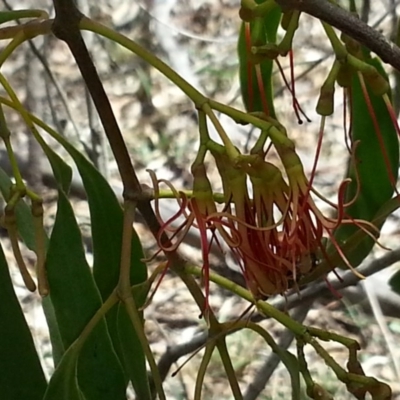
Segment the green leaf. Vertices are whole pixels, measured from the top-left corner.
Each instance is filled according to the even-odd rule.
[[[150,387],[146,369],[146,359],[139,340],[138,336],[133,328],[132,323],[126,311],[126,307],[122,304],[119,304],[117,311],[118,336],[119,338],[121,354],[123,358],[122,360],[124,364],[127,375],[130,379],[135,390],[138,400],[142,400],[151,399]],[[147,281],[142,284],[138,285],[133,288],[133,296],[136,304],[144,304],[146,298],[151,285]]]
[[[346,208],[346,213],[353,218],[371,221],[383,205],[393,197],[394,189],[380,144],[378,134],[374,128],[373,120],[369,112],[362,90],[358,75],[354,74],[352,82],[350,105],[351,103],[352,127],[351,136],[353,142],[360,141],[357,147],[355,162],[350,162],[348,176],[352,181],[347,187],[345,199],[347,203],[357,195],[357,170],[360,181],[360,190],[356,200],[353,204]],[[369,95],[380,130],[385,149],[389,162],[392,176],[397,181],[399,161],[399,147],[396,129],[393,124],[383,98],[374,94],[368,89]],[[345,253],[353,267],[358,266],[369,253],[375,242],[371,237],[366,237],[357,245],[357,251],[350,253]],[[355,225],[343,225],[335,231],[335,238],[340,244],[344,244],[358,229]],[[366,61],[372,65],[387,79],[386,74],[378,60],[374,58]],[[384,220],[377,226],[380,230]],[[338,267],[344,267],[343,263]]]
[[[79,354],[79,349],[75,346],[70,348],[64,355],[58,367],[54,373],[48,387],[43,400],[85,400],[85,397],[79,388],[77,376],[77,366]]]
[[[81,235],[71,205],[61,189],[59,195],[57,213],[49,245],[46,264],[50,289],[50,295],[64,347],[68,348],[80,334],[96,311],[100,308],[102,303],[84,254]],[[88,400],[125,399],[125,384],[120,363],[113,349],[104,319],[94,329],[85,345],[79,358],[78,371],[78,384]]]
[[[18,231],[23,241],[30,250],[35,251],[36,246],[34,225],[31,209],[26,203],[24,199],[20,199],[15,208],[15,212]],[[42,300],[42,305],[50,333],[50,339],[52,346],[52,352],[54,365],[57,366],[65,349],[62,342],[52,303],[50,297],[47,297]],[[49,159],[56,178],[61,186],[68,190],[72,175],[72,170],[44,141],[40,141],[42,148]],[[0,190],[4,198],[8,200],[12,182],[6,173],[0,168]],[[46,232],[44,232],[46,244],[48,244],[48,237]]]
[[[88,195],[92,222],[92,231],[95,263],[94,264],[95,278],[101,295],[104,299],[116,286],[119,273],[120,253],[122,245],[122,210],[112,190],[107,182],[86,158],[61,136],[57,134],[35,117],[31,116],[32,120],[45,130],[65,148],[74,160],[78,168]],[[140,241],[135,231],[133,231],[132,239],[131,280],[132,285],[139,284],[147,280],[147,271],[146,266],[142,261],[143,253]],[[107,314],[108,326],[113,343],[120,359],[124,360],[118,335],[117,318],[117,306]],[[143,357],[143,351],[140,344],[135,338],[133,327],[129,326],[124,334],[133,341],[132,345],[137,349],[133,357]],[[147,370],[143,367],[137,373],[138,379],[147,379]],[[8,102],[3,99],[4,104]],[[140,307],[141,303],[136,305]]]
[[[60,189],[68,193],[72,177],[72,170],[70,166],[66,164],[60,156],[52,150],[42,138],[38,134],[37,138],[38,142],[49,161],[55,178]],[[43,299],[42,304],[43,310],[45,315],[49,330],[52,347],[54,365],[57,366],[65,350],[54,309],[51,299],[51,296]],[[23,225],[29,224],[29,231],[32,231],[31,235],[34,235],[32,217],[29,209],[29,218],[24,208],[24,220],[25,224],[18,225],[19,229],[21,225],[21,236],[24,237],[22,229],[28,229],[28,228]],[[45,234],[46,240],[46,244],[48,244],[47,238],[47,234]],[[33,242],[32,246],[35,246],[35,242]],[[18,222],[18,213],[17,215],[17,224]]]
[[[42,306],[47,323],[49,331],[52,348],[53,361],[56,369],[66,349],[65,348],[63,343],[56,316],[54,308],[50,296],[48,296],[42,299]]]
[[[107,298],[118,284],[122,242],[123,218],[123,211],[113,191],[106,180],[90,162],[72,146],[67,143],[62,143],[75,162],[81,176],[88,198],[91,220],[93,251],[94,260],[93,265],[93,274],[103,300]],[[114,347],[125,370],[126,378],[132,380],[138,398],[146,398],[147,392],[148,380],[144,352],[132,324],[125,321],[118,321],[116,306],[107,315],[107,323]],[[147,280],[147,269],[142,260],[144,256],[140,241],[135,231],[133,230],[131,258],[131,285],[139,285]],[[145,298],[138,301],[136,298],[136,304],[139,308],[144,304]]]
[[[49,161],[55,178],[59,187],[66,193],[68,193],[70,185],[72,178],[72,170],[70,166],[64,162],[62,158],[50,148],[47,144],[43,139],[39,138],[38,141]]]
[[[102,298],[106,299],[117,285],[119,274],[120,255],[122,244],[123,212],[114,192],[107,181],[93,165],[78,151],[66,141],[62,141],[61,143],[71,156],[76,164],[80,174],[88,197],[91,219],[93,250],[94,261],[93,266],[93,273]],[[147,278],[147,269],[142,260],[144,257],[142,246],[136,232],[133,230],[131,262],[132,266],[131,271],[131,284],[136,285],[144,282]]]
[[[264,99],[258,85],[255,66],[251,56],[249,55],[246,47],[245,30],[245,24],[244,21],[241,25],[238,42],[239,68],[239,74],[242,97],[246,110],[250,112],[264,111],[263,102],[265,100],[268,108],[269,116],[276,118],[273,100],[273,83],[272,79],[273,65],[273,60],[265,58],[260,64],[262,79],[266,97]],[[250,22],[250,28],[252,44],[258,46],[267,44],[275,44],[277,31],[281,17],[281,11],[279,7],[275,7],[263,18],[256,18]],[[258,0],[255,2],[260,3],[263,1]]]
[[[14,291],[6,260],[2,249],[0,245],[0,343],[0,398],[7,400],[19,400],[23,399],[36,400],[42,399],[47,386],[43,371],[38,357],[30,331],[25,319],[19,303]]]
[[[35,233],[32,214],[30,208],[22,198],[17,204],[15,210],[18,231],[22,239],[30,250],[35,251],[36,246]],[[60,337],[59,328],[54,313],[54,308],[49,297],[42,300],[42,305],[50,333],[50,339],[52,344],[53,358],[55,366],[57,366],[65,349]],[[49,160],[56,179],[60,187],[68,191],[72,176],[72,170],[42,139],[38,141]],[[0,168],[0,189],[4,198],[8,200],[12,182],[6,173]],[[48,243],[48,235],[44,232],[46,243]]]

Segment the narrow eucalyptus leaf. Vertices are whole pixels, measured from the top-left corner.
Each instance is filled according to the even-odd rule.
[[[353,143],[359,141],[355,154],[355,158],[349,163],[347,178],[351,178],[351,182],[347,187],[345,201],[349,202],[355,199],[353,203],[346,208],[346,214],[352,218],[371,221],[383,205],[392,198],[394,191],[393,183],[390,178],[390,173],[397,181],[399,160],[399,147],[397,134],[382,96],[377,96],[368,88],[368,92],[371,102],[380,130],[381,138],[389,163],[389,171],[380,143],[380,139],[375,129],[362,89],[359,76],[354,73],[350,95],[351,112],[352,118],[351,125],[352,129],[351,136]],[[345,251],[346,256],[354,268],[358,266],[369,253],[375,243],[371,237],[365,237],[352,252]],[[353,224],[339,226],[335,233],[335,238],[341,245],[345,244],[348,240],[359,228]],[[380,62],[375,58],[366,61],[377,69],[383,77],[388,78]],[[382,220],[380,224],[376,225],[379,230],[385,220]],[[339,267],[345,267],[342,261]],[[359,180],[358,186],[357,173]]]
[[[123,211],[112,189],[106,180],[92,164],[74,148],[67,143],[63,145],[74,160],[81,176],[88,198],[91,220],[93,251],[94,260],[93,265],[93,273],[95,281],[103,300],[107,298],[118,284],[122,242],[123,218]],[[115,306],[107,315],[107,323],[113,345],[124,368],[126,379],[131,379],[138,396],[147,393],[147,370],[143,361],[145,357],[142,348],[130,322],[129,323],[118,321],[117,310]],[[130,278],[132,286],[145,282],[147,278],[147,268],[143,261],[144,255],[140,241],[134,229],[132,233],[131,270]],[[144,304],[145,297],[137,303],[138,308]],[[132,374],[132,362],[135,366]]]
[[[276,118],[273,99],[273,82],[272,78],[273,66],[273,60],[265,57],[259,64],[265,93],[265,99],[260,91],[255,66],[254,58],[249,53],[246,42],[245,22],[243,22],[240,30],[238,42],[239,70],[240,85],[243,101],[248,112],[264,111],[263,101],[265,101],[267,105],[269,116]],[[277,31],[281,17],[281,11],[279,7],[275,7],[263,18],[256,18],[250,23],[251,41],[251,45],[259,45],[275,44]]]
[[[146,359],[141,344],[131,321],[123,304],[119,304],[117,312],[118,335],[126,373],[133,385],[138,400],[144,400],[151,399],[150,388],[146,366]],[[133,295],[136,304],[144,304],[150,286],[145,283],[138,285],[133,288]],[[143,324],[143,312],[141,312],[142,322]]]
[[[77,376],[77,366],[79,353],[77,349],[72,347],[64,355],[60,363],[53,374],[43,400],[86,400],[86,399],[79,387]]]
[[[28,326],[15,293],[4,254],[0,246],[0,348],[0,399],[9,400],[19,400],[23,399],[36,400],[41,400],[46,389],[47,385],[35,346]]]
[[[102,302],[85,257],[80,231],[74,216],[73,210],[64,192],[60,189],[59,194],[57,214],[50,239],[46,265],[50,289],[50,294],[59,330],[64,345],[67,349],[79,335],[96,312],[101,306]],[[103,319],[93,330],[84,346],[79,357],[78,372],[78,379],[79,385],[87,400],[125,399],[125,384],[121,367],[112,345],[105,322]]]

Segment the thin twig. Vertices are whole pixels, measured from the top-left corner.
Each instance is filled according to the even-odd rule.
[[[102,123],[108,140],[115,157],[124,188],[124,198],[136,200],[142,192],[141,186],[135,172],[121,132],[107,96],[79,29],[79,24],[83,16],[72,0],[54,0],[54,5],[56,13],[52,29],[55,36],[64,41],[65,41],[73,55],[91,95]]]
[[[281,361],[278,355],[273,352],[266,360],[263,365],[258,371],[253,380],[248,386],[243,398],[245,400],[256,400],[270,379],[273,373]],[[309,300],[308,302],[303,304],[294,311],[292,318],[298,322],[302,323],[306,317],[312,305],[313,300]],[[282,349],[287,350],[294,339],[294,335],[292,331],[286,330],[280,338],[278,344]]]
[[[75,133],[77,139],[79,140],[79,130],[72,115],[72,113],[68,104],[67,98],[63,90],[58,83],[53,74],[50,68],[46,59],[46,55],[41,53],[39,49],[36,46],[33,40],[28,40],[28,44],[31,51],[35,55],[42,65],[45,73],[45,77],[49,79],[53,85],[66,112],[68,119],[71,123]],[[60,133],[64,132],[61,128],[60,124],[53,111],[54,107],[52,105],[52,98],[47,93],[47,98],[49,102],[49,105],[52,116],[53,122],[57,128]],[[10,11],[14,9],[8,4],[7,0],[1,0],[6,8]],[[46,51],[46,43],[43,47],[44,54]],[[48,92],[48,86],[46,83],[46,92]],[[21,24],[19,20],[16,20],[17,24]],[[48,40],[46,36],[45,42]]]
[[[177,346],[168,348],[159,361],[158,366],[162,379],[165,379],[172,365],[180,358],[194,351],[205,344],[208,338],[207,332],[202,332],[190,341]],[[301,291],[300,294],[296,293],[292,294],[286,299],[279,298],[271,303],[280,310],[289,310],[296,307],[309,304],[330,290],[325,282],[321,282],[311,286]],[[360,273],[367,277],[372,275],[386,268],[400,260],[400,247],[370,262],[358,269]],[[346,271],[342,276],[341,280],[336,279],[335,281],[331,282],[331,286],[337,290],[343,289],[356,284],[360,281],[351,271]],[[255,314],[251,319],[254,322],[258,322],[267,318],[260,314]]]

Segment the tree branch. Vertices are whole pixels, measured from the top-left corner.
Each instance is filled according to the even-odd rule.
[[[107,96],[79,29],[79,24],[83,16],[71,0],[55,0],[54,5],[56,13],[52,29],[55,36],[61,40],[65,41],[74,57],[77,64],[95,105],[102,123],[108,140],[115,157],[124,187],[124,197],[133,198],[142,192],[141,187],[135,172],[121,132],[113,112]]]
[[[332,3],[327,0],[276,0],[283,10],[295,9],[306,13],[314,17],[326,22],[359,42],[374,52],[385,62],[389,64],[396,69],[400,71],[400,48],[392,42],[390,42],[378,31],[374,29],[354,15],[337,5]]]

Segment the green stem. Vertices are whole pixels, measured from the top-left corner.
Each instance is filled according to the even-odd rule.
[[[176,199],[176,192],[167,189],[163,190],[160,189],[158,194],[158,198],[169,199]],[[225,202],[225,198],[223,193],[214,193],[213,196],[214,201],[220,204],[222,204]],[[193,191],[191,190],[185,190],[179,189],[179,193],[183,193],[189,199],[193,197]]]
[[[337,342],[350,349],[354,348],[358,350],[360,349],[360,347],[357,341],[353,339],[345,337],[333,332],[329,332],[321,329],[312,327],[308,327],[308,330],[311,335],[320,339],[320,340],[327,341],[333,341]]]
[[[105,26],[97,22],[85,17],[83,17],[80,22],[79,29],[91,31],[109,39],[117,43],[131,51],[147,62],[160,72],[185,93],[195,104],[197,108],[201,108],[203,104],[207,101],[207,98],[203,95],[166,64],[147,50],[132,40]]]
[[[231,141],[210,107],[209,100],[161,60],[132,40],[101,24],[84,17],[80,22],[80,28],[84,30],[89,30],[107,38],[117,43],[131,51],[150,64],[184,92],[194,103],[197,108],[203,110],[211,120],[223,142],[227,149],[228,154],[234,159],[239,153]]]
[[[207,117],[204,111],[199,109],[198,113],[199,119],[199,124],[200,144],[203,145],[207,145],[208,141],[211,140],[208,129],[207,124]]]
[[[279,50],[282,55],[286,55],[290,50],[292,47],[293,38],[296,31],[298,29],[299,23],[300,12],[296,10],[294,10],[292,14],[284,37],[281,42],[278,46]]]
[[[335,54],[337,58],[340,62],[344,62],[347,58],[348,54],[347,50],[343,43],[340,41],[331,25],[325,22],[321,21],[322,24],[327,36],[330,41]]]
[[[0,82],[3,86],[11,99],[11,106],[5,102],[3,103],[10,106],[16,110],[20,115],[28,128],[32,133],[37,141],[40,145],[50,160],[49,154],[51,151],[47,143],[43,139],[36,128],[33,121],[34,117],[26,110],[18,98],[16,94],[12,88],[2,74],[0,72]],[[23,182],[21,174],[20,174],[16,160],[12,151],[9,155],[11,164],[14,165],[15,170],[13,171],[16,181],[18,189],[25,194],[26,188]],[[30,196],[33,201],[41,199],[38,196],[34,195],[33,192],[29,191]],[[55,138],[60,135],[56,134]]]
[[[197,153],[196,157],[192,164],[191,168],[192,172],[196,167],[204,164],[205,157],[207,152],[207,144],[211,139],[209,135],[207,124],[207,116],[203,110],[199,110],[198,114],[199,116],[199,130],[200,142],[199,149]],[[193,194],[191,191],[191,195]]]
[[[82,348],[83,345],[93,330],[97,325],[105,316],[112,307],[118,302],[118,298],[116,293],[114,290],[111,294],[97,311],[82,331],[80,335],[72,345],[72,346],[76,347],[77,351]]]
[[[162,380],[155,360],[149,344],[144,331],[142,322],[132,295],[124,300],[123,299],[126,310],[141,344],[143,350],[145,354],[150,367],[152,376],[156,390],[160,399],[161,400],[166,400],[165,394],[162,385]]]
[[[143,328],[143,324],[141,319],[132,294],[130,282],[131,254],[133,226],[136,208],[136,202],[129,200],[125,200],[124,205],[124,212],[121,257],[119,279],[116,292],[120,300],[124,303],[126,310],[138,337],[151,369],[152,375],[156,390],[160,398],[165,400],[165,395],[163,390],[162,383],[158,368],[151,350]]]
[[[4,49],[0,54],[0,68],[5,61],[20,44],[39,35],[42,35],[50,33],[53,20],[45,20],[43,21],[33,21],[28,23],[24,25],[17,26],[13,26],[5,28],[0,29],[0,40],[14,38]]]
[[[20,272],[21,276],[26,287],[29,291],[34,292],[36,289],[36,285],[31,276],[27,268],[22,256],[21,251],[19,247],[18,232],[16,223],[16,219],[14,210],[12,207],[11,209],[6,206],[4,217],[3,221],[8,233],[11,244],[14,257]]]
[[[305,327],[292,319],[286,314],[278,310],[274,307],[264,301],[256,300],[248,290],[225,278],[211,271],[210,272],[209,280],[224,288],[244,299],[256,305],[259,310],[267,316],[274,319],[289,329],[296,335],[302,336],[306,334],[307,331]],[[186,266],[185,270],[190,274],[197,276],[201,276],[203,270],[199,267],[189,265],[191,266]]]
[[[243,398],[236,376],[228,350],[225,338],[225,334],[223,337],[217,340],[217,347],[227,375],[232,391],[235,400],[239,400]]]
[[[130,285],[131,252],[132,230],[135,214],[136,207],[136,203],[130,200],[124,200],[124,210],[122,242],[121,254],[120,267],[119,279],[117,288],[117,292],[121,299],[122,300],[132,295]]]
[[[375,378],[366,377],[368,376],[350,373],[343,369],[327,351],[313,338],[306,341],[314,348],[317,353],[333,371],[338,379],[342,382],[346,384],[352,382],[367,386],[373,382]]]
[[[262,130],[256,142],[250,152],[250,154],[255,155],[263,154],[264,148],[264,146],[268,138],[268,130]]]
[[[213,353],[215,346],[214,342],[209,342],[206,346],[204,355],[203,355],[197,374],[195,386],[194,400],[201,400],[201,394],[204,380],[208,364],[210,363],[211,357]]]
[[[268,122],[249,113],[244,112],[236,109],[227,105],[223,104],[209,98],[208,103],[212,109],[220,112],[232,118],[236,123],[241,124],[251,124],[255,127],[266,130],[271,127],[271,123]]]
[[[252,10],[252,14],[254,17],[258,17],[262,18],[266,16],[275,8],[278,6],[275,0],[267,0],[260,4],[257,4]]]
[[[236,159],[239,154],[240,154],[226,133],[224,129],[208,103],[204,103],[202,108],[207,115],[210,119],[218,133],[226,148],[226,151],[228,155],[231,159],[232,160]]]
[[[278,345],[267,331],[260,326],[250,321],[249,320],[246,324],[247,328],[252,330],[262,336],[269,346],[271,347],[272,351],[278,354],[280,350],[280,349]]]
[[[304,351],[304,341],[299,338],[298,337],[297,344],[297,351],[300,370],[303,376],[307,389],[307,394],[311,391],[315,384],[312,378],[306,362]]]
[[[0,14],[0,24],[7,22],[25,18],[29,18],[48,19],[49,17],[48,13],[46,11],[38,9],[32,9],[30,10],[22,10],[2,11]]]

